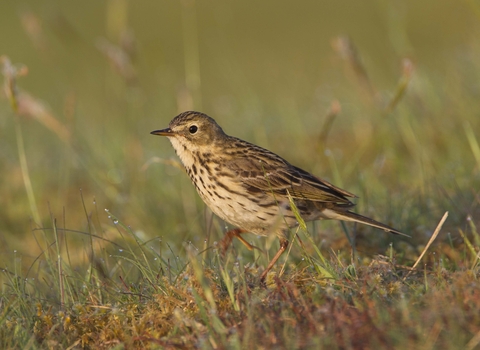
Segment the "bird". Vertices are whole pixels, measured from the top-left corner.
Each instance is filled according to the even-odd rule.
[[[259,277],[263,283],[268,273],[289,245],[288,230],[299,225],[291,200],[304,221],[330,219],[362,223],[398,235],[407,235],[387,225],[351,211],[355,204],[348,198],[355,198],[355,195],[332,184],[290,163],[278,155],[266,149],[235,137],[227,135],[214,119],[203,113],[194,111],[186,111],[172,119],[167,128],[153,131],[150,134],[167,137],[174,149],[203,202],[210,208],[212,212],[235,228],[227,232],[224,238],[224,247],[227,247],[235,236],[250,249],[254,248],[241,235],[247,232],[262,236],[274,234],[279,238],[280,248]]]

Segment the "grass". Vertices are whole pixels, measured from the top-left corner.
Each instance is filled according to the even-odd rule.
[[[163,18],[169,34],[157,29],[155,39],[170,50],[155,53],[143,23],[154,10],[140,7],[141,18],[124,3],[109,2],[102,10],[90,3],[88,16],[67,6],[53,15],[50,8],[19,9],[4,19],[9,26],[19,26],[14,45],[7,45],[2,60],[5,98],[0,100],[0,145],[1,233],[0,347],[8,349],[121,348],[200,348],[204,349],[287,348],[368,349],[376,347],[402,349],[480,349],[480,214],[480,172],[478,83],[480,71],[476,58],[480,51],[474,36],[464,39],[461,21],[451,35],[459,38],[454,45],[439,31],[447,48],[445,56],[422,53],[423,45],[416,42],[428,29],[414,31],[415,25],[392,14],[398,9],[375,3],[365,7],[379,13],[388,25],[394,56],[390,69],[382,68],[388,49],[371,47],[370,34],[378,29],[358,8],[359,27],[346,30],[358,34],[353,38],[330,35],[308,27],[318,22],[335,28],[334,21],[303,21],[299,29],[306,42],[331,45],[321,56],[331,60],[310,61],[317,54],[302,44],[284,19],[296,10],[280,4],[270,23],[283,39],[281,53],[275,40],[264,50],[270,28],[260,26],[263,8],[247,16],[238,5],[221,5],[213,12],[218,20],[210,21],[211,9],[202,4],[164,5],[172,19]],[[376,218],[412,236],[398,237],[359,225],[330,222],[302,223],[290,233],[292,244],[261,287],[257,278],[279,246],[276,237],[246,239],[265,252],[249,251],[237,240],[223,258],[216,249],[226,227],[202,204],[167,142],[148,136],[149,131],[164,127],[177,111],[200,107],[217,119],[227,132],[269,148],[301,167],[359,195],[358,212]],[[101,22],[91,18],[105,9],[107,26],[106,38],[97,38]],[[453,9],[438,7],[446,24],[454,20]],[[245,41],[246,33],[255,28],[260,39]],[[409,50],[404,49],[406,33],[415,33]],[[432,55],[443,59],[440,70]],[[233,13],[252,22],[236,21]],[[137,32],[129,32],[129,19]],[[251,61],[253,48],[259,61]]]
[[[451,247],[418,270],[408,268],[399,263],[400,255],[392,244],[387,255],[349,263],[347,257],[330,252],[326,258],[320,252],[304,254],[305,259],[296,259],[286,266],[284,275],[278,276],[280,265],[267,279],[267,287],[258,286],[258,268],[252,263],[243,264],[231,253],[224,261],[214,250],[205,254],[191,245],[186,246],[182,260],[165,242],[143,242],[127,227],[110,214],[111,226],[125,240],[113,250],[111,241],[95,242],[96,251],[92,255],[92,262],[82,268],[73,269],[67,260],[55,259],[59,246],[49,245],[51,260],[44,259],[42,266],[21,277],[16,269],[3,272],[7,278],[2,297],[2,344],[3,348],[30,347],[66,348],[71,347],[102,348],[122,347],[129,348],[241,348],[252,347],[267,348],[278,346],[288,348],[318,347],[323,348],[369,348],[376,345],[391,348],[476,348],[479,342],[478,331],[479,317],[478,246],[466,240],[468,249],[455,260],[447,258],[455,249]],[[475,230],[473,239],[478,240],[479,236]],[[57,235],[63,235],[62,229],[57,229]]]

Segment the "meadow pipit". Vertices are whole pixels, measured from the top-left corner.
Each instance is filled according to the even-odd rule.
[[[253,247],[240,236],[244,231],[264,236],[275,232],[280,241],[280,248],[259,278],[263,282],[268,272],[286,249],[289,243],[287,237],[288,229],[298,225],[296,217],[290,205],[289,196],[293,201],[304,221],[323,219],[333,219],[363,223],[396,234],[404,235],[399,231],[377,221],[350,211],[354,204],[347,198],[355,196],[291,164],[276,154],[258,146],[226,134],[214,119],[200,112],[188,111],[177,115],[170,123],[168,128],[151,132],[151,134],[165,136],[169,139],[203,201],[216,215],[238,228],[227,233],[225,239],[228,245],[233,237],[238,237],[248,248]]]

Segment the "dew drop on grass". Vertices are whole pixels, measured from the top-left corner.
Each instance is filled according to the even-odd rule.
[[[115,225],[118,224],[118,220],[116,219],[114,219],[113,222]]]
[[[111,215],[108,215],[108,219],[111,219]]]
[[[157,256],[156,258],[155,256],[154,261],[158,260]]]
[[[123,252],[123,249],[119,249],[119,252]]]
[[[110,209],[105,209],[105,213],[106,211],[108,214],[109,210]]]

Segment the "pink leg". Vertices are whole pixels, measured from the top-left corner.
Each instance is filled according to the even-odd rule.
[[[269,263],[265,270],[263,272],[260,276],[260,282],[264,284],[266,276],[268,273],[272,268],[280,257],[285,251],[289,245],[289,241],[287,239],[281,238],[280,239],[280,248],[276,254]]]

